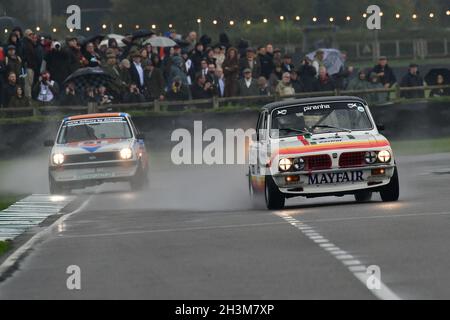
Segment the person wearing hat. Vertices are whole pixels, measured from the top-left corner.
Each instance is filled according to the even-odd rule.
[[[379,78],[379,82],[386,88],[390,88],[396,84],[397,80],[393,70],[388,64],[388,58],[385,56],[381,56],[379,59],[378,64],[370,71],[376,73]]]
[[[166,86],[164,77],[162,72],[159,68],[155,67],[151,61],[149,61],[144,65],[145,85],[146,89],[147,87],[146,97],[148,101],[160,100],[164,100],[165,92],[165,86]]]
[[[252,48],[247,48],[246,52],[246,56],[241,59],[239,67],[240,65],[241,74],[245,77],[244,70],[249,69],[250,69],[252,73],[252,77],[256,79],[261,75],[261,65],[259,59],[257,58],[255,50]]]
[[[21,35],[22,33],[17,33],[13,31],[14,32],[11,32],[8,38],[7,45],[5,48],[5,52],[6,51],[8,50],[8,46],[13,45],[14,45],[16,50],[16,54],[21,57],[23,53],[23,49]]]
[[[32,90],[34,83],[35,77],[35,73],[40,71],[40,65],[38,55],[36,38],[34,33],[31,29],[27,29],[24,33],[23,46],[23,60],[24,66],[26,70],[26,77],[24,77],[24,86],[25,96],[31,100],[32,94]]]
[[[423,78],[420,74],[418,65],[412,62],[409,67],[408,73],[403,77],[399,87],[420,87],[424,86],[424,82]],[[401,96],[408,99],[419,98],[424,98],[425,96],[423,90],[416,90],[412,91],[402,91]]]
[[[110,90],[115,93],[115,94],[120,96],[125,89],[126,91],[127,85],[123,83],[119,66],[117,64],[117,57],[114,53],[110,52],[106,57],[106,64],[102,64],[101,69],[102,67],[103,71],[112,77],[113,81],[110,87]],[[130,82],[131,84],[131,80],[129,80]]]
[[[16,47],[13,45],[9,45],[7,48],[7,54],[5,58],[6,73],[7,72],[14,72],[16,75],[19,80],[19,77],[22,73],[22,69],[23,65],[22,64],[22,60],[16,53]]]
[[[68,62],[69,74],[71,74],[79,69],[83,66],[82,62],[84,58],[82,55],[79,47],[77,38],[73,36],[66,38],[66,47],[64,51],[68,59],[67,64]]]
[[[129,70],[130,72],[131,82],[136,84],[141,92],[144,92],[145,86],[144,68],[142,62],[142,57],[141,53],[137,50],[133,50],[130,54],[131,60],[131,66]]]
[[[240,79],[238,85],[238,96],[244,97],[251,96],[259,96],[260,94],[258,84],[256,78],[253,77],[253,71],[249,68],[247,68],[243,70],[243,72],[244,78]]]

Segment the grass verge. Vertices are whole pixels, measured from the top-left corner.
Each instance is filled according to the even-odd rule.
[[[450,152],[450,136],[445,138],[428,139],[418,140],[409,140],[395,141],[391,141],[393,148],[396,154],[401,155],[420,155],[427,154],[446,153]]]
[[[0,256],[1,256],[8,251],[11,247],[10,242],[4,241],[0,241]]]

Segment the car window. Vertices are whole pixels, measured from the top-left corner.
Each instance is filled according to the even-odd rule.
[[[108,139],[129,139],[133,137],[131,129],[125,118],[100,118],[98,119],[88,119],[69,121],[65,122],[58,138],[58,143],[62,144],[85,141]]]

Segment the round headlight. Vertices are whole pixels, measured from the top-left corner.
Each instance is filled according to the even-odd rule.
[[[64,155],[60,153],[56,153],[58,154],[54,154],[52,158],[54,164],[57,165],[62,165],[64,163],[65,159]]]
[[[287,159],[281,159],[279,163],[279,167],[281,171],[287,171],[291,169],[293,163],[292,163],[291,159],[289,159],[285,158]]]
[[[301,171],[305,169],[305,162],[303,158],[298,158],[294,160],[294,169],[297,171]]]
[[[129,148],[125,148],[120,151],[120,155],[121,159],[126,160],[128,160],[132,158],[132,150]]]
[[[379,152],[378,157],[379,161],[383,163],[387,163],[390,162],[392,157],[390,152],[386,150]]]
[[[373,164],[377,162],[378,157],[376,152],[366,152],[365,156],[365,160],[367,164]]]

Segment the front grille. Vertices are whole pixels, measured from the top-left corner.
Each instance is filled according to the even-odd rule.
[[[365,165],[365,152],[352,152],[350,153],[343,153],[340,158],[339,163],[339,167],[343,168],[360,167]]]
[[[91,153],[87,154],[67,155],[65,158],[65,164],[87,163],[91,163],[109,161],[115,161],[120,160],[120,153],[118,152],[105,152],[103,153]]]
[[[305,171],[324,170],[331,169],[332,165],[332,160],[330,156],[328,155],[319,155],[315,156],[311,156],[302,158],[305,160]]]

